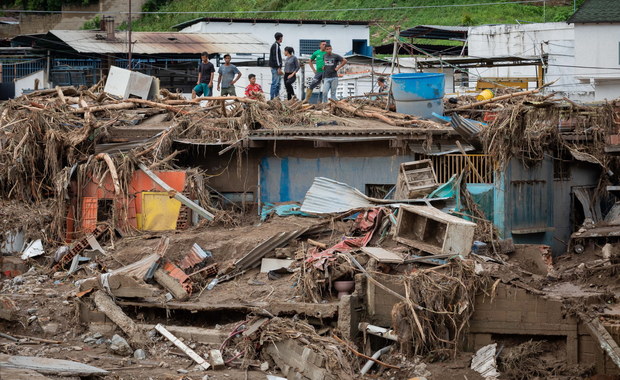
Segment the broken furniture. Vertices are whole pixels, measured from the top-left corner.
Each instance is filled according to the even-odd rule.
[[[424,197],[432,192],[438,185],[437,178],[430,159],[401,163],[395,193],[395,199],[412,199]]]
[[[445,213],[435,208],[427,206],[401,206],[398,216],[395,234],[395,240],[404,244],[435,255],[441,254],[468,255],[471,250],[476,224]]]

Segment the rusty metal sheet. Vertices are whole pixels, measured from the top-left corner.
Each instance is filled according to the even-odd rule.
[[[133,54],[198,54],[205,50],[211,53],[268,53],[270,45],[247,33],[188,33],[166,32],[132,32],[132,39],[134,43],[132,48]],[[111,54],[127,52],[127,35],[123,32],[117,32],[114,40],[106,40],[106,32],[93,30],[53,30],[48,32],[79,53]]]

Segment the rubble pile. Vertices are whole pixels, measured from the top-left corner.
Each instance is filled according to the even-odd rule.
[[[448,103],[450,116],[437,116],[437,122],[397,113],[384,100],[343,100],[312,106],[299,101],[257,100],[234,97],[213,97],[187,100],[163,90],[157,100],[121,99],[105,94],[100,84],[90,88],[61,87],[30,93],[0,106],[0,276],[0,370],[109,378],[232,379],[481,378],[583,377],[596,373],[614,374],[620,365],[618,293],[620,289],[617,202],[610,198],[598,210],[585,204],[590,190],[575,189],[584,222],[566,245],[573,251],[555,258],[549,245],[540,244],[548,226],[509,226],[513,238],[503,238],[494,214],[483,208],[475,188],[499,186],[502,194],[522,185],[547,181],[533,178],[509,178],[487,183],[466,151],[481,150],[496,168],[506,168],[513,157],[532,165],[550,153],[567,154],[602,167],[601,185],[614,182],[618,158],[606,155],[602,142],[615,126],[609,119],[618,104],[589,108],[530,93],[509,92],[483,104],[464,97]],[[222,154],[236,148],[241,155],[255,132],[285,133],[288,126],[310,131],[327,127],[350,129],[351,123],[380,122],[379,132],[429,133],[423,149],[433,148],[432,130],[459,137],[452,152],[464,169],[439,182],[436,172],[442,164],[434,157],[400,163],[385,196],[371,196],[343,182],[316,176],[301,202],[263,202],[251,213],[208,184],[209,177],[200,167],[180,168],[178,142],[221,145]],[[527,209],[517,197],[513,206],[498,195],[491,200],[498,208]],[[567,139],[559,125],[588,140]],[[329,137],[316,145],[329,150],[338,138]],[[514,244],[526,234],[534,234],[530,244]],[[229,202],[213,203],[214,193]]]

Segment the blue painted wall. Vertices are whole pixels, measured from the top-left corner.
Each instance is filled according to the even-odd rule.
[[[272,157],[261,158],[260,170],[261,202],[269,202],[302,201],[314,178],[320,176],[346,183],[364,192],[367,184],[396,184],[400,163],[416,160],[413,155],[405,155],[401,156],[367,157],[332,157],[310,158],[286,157],[282,158]]]

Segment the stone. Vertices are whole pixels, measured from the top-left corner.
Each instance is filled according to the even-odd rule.
[[[32,315],[36,313],[38,309],[36,308],[29,308],[27,311],[28,314]]]
[[[209,380],[209,375],[204,375],[202,378],[202,380]]]
[[[51,322],[43,326],[42,327],[44,333],[51,335],[56,335],[58,332],[60,328],[60,326],[59,324],[54,322]],[[34,317],[35,319],[37,318],[35,317]]]
[[[28,318],[27,323],[30,324],[39,318],[36,316],[32,316]]]
[[[106,343],[106,339],[104,338],[100,338],[96,340],[95,343],[95,344],[100,345]]]
[[[111,338],[110,350],[115,354],[123,356],[127,356],[132,355],[133,351],[125,339],[116,334]]]
[[[145,360],[146,358],[146,352],[142,349],[138,349],[134,351],[134,358],[138,360]]]
[[[19,275],[19,276],[14,277],[12,281],[14,285],[20,285],[24,283],[24,279],[23,276]]]
[[[266,362],[261,363],[260,368],[261,371],[265,372],[269,370],[269,363],[265,361]]]
[[[84,339],[83,342],[87,344],[95,343],[97,340],[91,337],[88,337]]]
[[[186,374],[190,372],[184,369],[177,369],[177,373],[184,374]]]
[[[97,332],[98,333],[93,334],[93,336],[91,336],[95,339],[98,339],[102,337],[103,336],[102,334]]]

